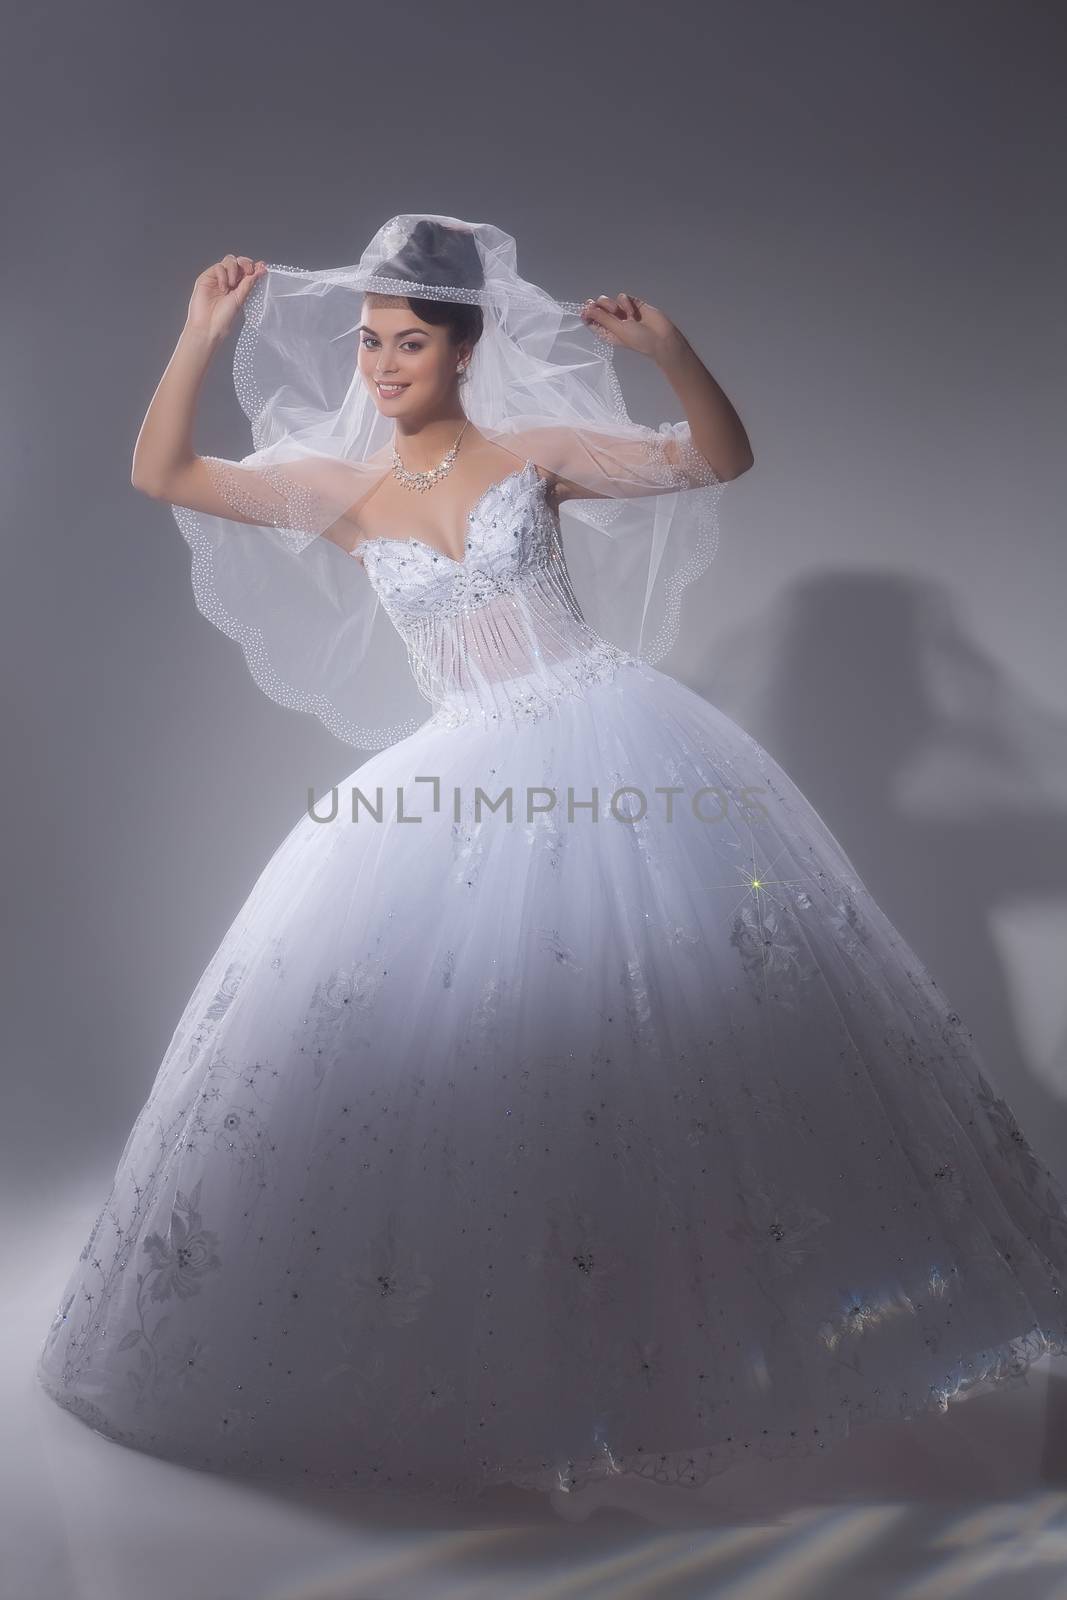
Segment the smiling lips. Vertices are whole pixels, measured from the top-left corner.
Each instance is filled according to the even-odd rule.
[[[379,392],[385,395],[392,395],[400,392],[409,385],[385,385],[378,383]]]

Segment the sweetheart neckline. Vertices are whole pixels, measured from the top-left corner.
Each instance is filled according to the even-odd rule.
[[[362,540],[356,545],[356,552],[368,545],[381,544],[405,545],[412,544],[425,548],[431,555],[443,560],[458,568],[465,566],[470,554],[470,527],[488,496],[511,481],[523,475],[534,463],[532,458],[527,458],[523,464],[489,485],[480,495],[468,512],[465,519],[466,529],[464,550],[461,558],[456,558],[414,536],[401,538],[384,536],[372,536]],[[538,482],[546,481],[538,475]]]

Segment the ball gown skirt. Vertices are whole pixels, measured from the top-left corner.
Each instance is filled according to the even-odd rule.
[[[875,1424],[888,1428],[1021,1377],[1040,1354],[1066,1349],[1067,1201],[985,1074],[966,1025],[866,888],[840,845],[775,759],[724,713],[668,675],[634,658],[516,730],[430,722],[365,762],[295,825],[267,863],[189,1000],[49,1328],[36,1372],[49,1395],[110,1439],[193,1466],[257,1478],[476,1501],[496,1484],[542,1491],[558,1510],[585,1492],[697,1497],[746,1481],[757,1504],[762,1467],[822,1457]]]

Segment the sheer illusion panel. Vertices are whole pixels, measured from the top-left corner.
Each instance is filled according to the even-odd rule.
[[[478,709],[486,720],[533,717],[566,695],[581,697],[586,686],[602,681],[611,668],[633,658],[595,633],[586,622],[569,579],[559,540],[553,540],[545,550],[536,554],[481,604],[450,614],[440,611],[420,618],[406,631],[411,643],[411,664],[425,695],[446,712]]]

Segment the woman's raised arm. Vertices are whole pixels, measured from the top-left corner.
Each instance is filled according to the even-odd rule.
[[[732,403],[680,330],[661,310],[646,301],[622,292],[616,296],[602,295],[583,304],[582,319],[597,326],[604,337],[652,359],[668,380],[682,404],[687,424],[687,444],[709,464],[719,482],[727,482],[750,470],[755,461],[747,433]]]
[[[150,404],[135,444],[131,475],[132,486],[151,497],[236,520],[263,521],[263,515],[243,515],[219,493],[215,473],[193,449],[192,439],[199,392],[215,351],[223,343],[254,284],[267,271],[265,263],[230,254],[206,269],[196,278],[183,330]]]
[[[334,460],[312,456],[279,464],[250,466],[194,451],[192,439],[200,388],[216,350],[224,342],[255,283],[267,270],[264,262],[228,255],[198,275],[190,301],[185,326],[153,397],[136,441],[131,474],[132,486],[151,497],[179,507],[249,525],[290,530],[311,538],[321,535],[351,554],[357,531],[346,512],[363,487]]]

